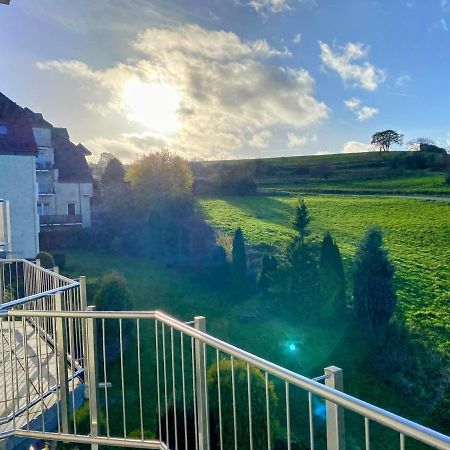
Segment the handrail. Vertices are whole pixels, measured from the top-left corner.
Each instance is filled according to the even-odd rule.
[[[0,311],[0,315],[4,314],[13,317],[60,317],[64,318],[131,319],[156,319],[168,325],[181,332],[249,364],[265,371],[283,380],[333,403],[407,436],[439,449],[446,450],[450,449],[450,437],[385,410],[337,390],[331,388],[252,354],[205,333],[195,329],[159,311],[33,311],[7,310]]]
[[[42,298],[66,291],[74,288],[80,286],[80,282],[74,282],[74,283],[67,285],[55,288],[50,290],[44,291],[41,293],[35,294],[15,300],[6,303],[0,304],[0,311],[15,307]]]

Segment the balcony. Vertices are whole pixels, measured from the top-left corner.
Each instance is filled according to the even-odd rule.
[[[0,443],[5,439],[7,448],[27,448],[38,440],[129,448],[196,450],[298,448],[341,450],[359,448],[405,448],[405,444],[423,443],[437,449],[450,449],[449,437],[344,393],[341,368],[327,367],[324,374],[314,378],[307,378],[229,344],[207,333],[205,317],[196,317],[186,324],[159,311],[98,311],[88,306],[85,277],[75,281],[25,260],[6,260],[0,262],[0,323],[2,357],[0,363]],[[88,419],[82,423],[74,411],[85,403]]]
[[[74,215],[39,215],[40,223],[40,227],[67,226],[82,226],[82,214],[76,214]]]
[[[52,170],[54,166],[53,165],[51,162],[47,161],[41,161],[37,160],[36,163],[36,170],[39,171],[47,171]]]

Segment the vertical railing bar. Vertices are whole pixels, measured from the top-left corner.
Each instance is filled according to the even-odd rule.
[[[38,383],[37,383],[40,396],[41,411],[41,415],[42,431],[45,432],[45,420],[44,416],[45,408],[43,397],[42,374],[42,364],[41,339],[39,329],[39,322],[35,327],[36,350],[38,361]],[[59,394],[61,389],[58,389]],[[56,365],[58,365],[57,362],[56,360]],[[56,358],[56,352],[55,355]]]
[[[71,394],[72,400],[72,411],[73,427],[73,431],[76,436],[77,432],[76,415],[75,400],[75,378],[74,373],[75,375],[74,360],[74,338],[73,334],[74,330],[74,318],[68,318],[69,332],[69,352],[71,359],[70,358],[71,376],[71,380],[72,390]]]
[[[183,332],[180,332],[180,344],[181,360],[182,382],[183,404],[183,410],[184,430],[185,446],[185,450],[188,450],[187,426],[186,400],[185,376],[184,351],[184,336]]]
[[[171,357],[172,379],[172,387],[173,409],[174,423],[175,445],[175,450],[178,450],[178,438],[177,421],[176,398],[176,394],[175,367],[174,350],[174,346],[173,327],[170,327],[171,350]]]
[[[368,418],[366,417],[364,418],[365,426],[365,448],[366,450],[370,450],[370,423]]]
[[[208,450],[210,449],[210,445],[209,422],[209,406],[208,393],[207,370],[207,347],[205,343],[203,341],[202,345],[203,351],[203,364],[204,374],[203,372],[204,379],[205,401],[206,431],[207,443],[207,447],[203,450]]]
[[[234,446],[235,450],[239,449],[238,448],[237,443],[237,426],[236,407],[235,386],[234,364],[234,357],[232,356],[230,358],[231,366],[231,370],[232,392],[232,404],[233,424],[234,442]]]
[[[269,389],[268,372],[265,372],[265,383],[266,405],[266,412],[267,434],[267,446],[268,450],[271,450],[271,437],[270,410],[270,404]]]
[[[158,422],[159,438],[162,442],[161,411],[160,387],[160,375],[159,354],[158,331],[158,322],[159,321],[155,320],[155,342],[156,364],[156,369],[157,389],[157,393],[158,415]]]
[[[27,323],[26,318],[22,316],[23,339],[23,343],[25,362],[25,369],[26,391],[26,400],[27,404],[26,407],[26,411],[27,431],[29,431],[30,416],[29,413],[29,407],[31,399],[30,398],[30,392],[29,365],[28,363],[29,357],[27,349],[28,349]]]
[[[249,418],[248,416],[249,424],[248,422],[249,430],[249,444],[250,450],[253,450],[253,435],[252,414],[252,406],[251,401],[252,397],[251,392],[251,375],[250,366],[247,362],[246,366],[247,370],[247,388],[248,402],[248,406]]]
[[[140,339],[140,320],[139,317],[136,321],[137,344],[138,371],[138,381],[139,397],[140,419],[141,436],[141,440],[144,440],[144,428],[143,417],[142,394],[142,385],[141,362]]]
[[[222,419],[222,414],[221,393],[220,371],[220,360],[219,349],[216,349],[216,360],[217,374],[218,396],[218,401],[219,423],[219,434],[220,446],[220,450],[223,450],[223,440]]]
[[[166,356],[165,333],[165,325],[166,324],[162,323],[162,336],[163,358],[163,362],[164,390],[165,412],[165,419],[166,437],[167,445],[170,449],[169,427],[168,416],[168,408],[167,385],[167,379]]]
[[[58,433],[61,433],[61,410],[60,406],[61,398],[60,391],[59,387],[58,387],[56,391],[57,393],[57,400],[56,404],[57,410],[57,419]],[[56,360],[57,356],[56,350],[54,350],[55,363],[56,371],[56,386],[58,386],[60,386],[59,367]],[[54,337],[55,343],[54,348],[56,349],[58,345],[58,333],[54,333]],[[52,319],[52,327],[54,331],[56,328],[56,319],[54,316]]]
[[[310,450],[314,450],[314,427],[313,412],[312,397],[312,393],[308,391],[308,404],[309,418],[310,438]]]
[[[3,325],[7,322],[2,318],[0,318],[1,334],[0,344],[1,348],[2,360],[4,362],[2,365],[3,381],[4,379],[3,387],[5,403],[5,410],[9,409],[8,408],[8,399],[6,383],[6,371],[5,346],[4,339],[6,339],[6,329],[4,332],[4,328]],[[0,288],[4,288],[1,285]],[[2,270],[3,272],[3,268],[2,266]]]
[[[104,384],[105,406],[106,432],[108,439],[110,436],[109,413],[108,391],[107,384],[107,375],[106,354],[105,331],[105,319],[103,318],[101,319],[102,327],[102,348],[103,370]]]
[[[13,412],[16,408],[16,404],[14,390],[14,381],[13,360],[12,340],[11,327],[11,317],[8,316],[8,324],[9,346],[10,360],[11,380],[11,384],[12,402]],[[13,416],[13,428],[15,431],[16,427],[16,422],[15,413]]]
[[[119,318],[119,330],[120,352],[120,364],[121,380],[122,402],[123,425],[123,435],[125,439],[127,435],[126,420],[126,415],[125,392],[124,374],[123,353],[123,345],[122,322],[122,318]]]
[[[195,441],[195,449],[198,450],[198,444],[199,446],[198,437],[197,411],[196,398],[196,392],[195,385],[196,387],[195,368],[195,342],[193,337],[191,337],[191,344],[192,366],[192,385],[193,399],[194,419]]]
[[[288,450],[291,450],[291,433],[290,412],[290,407],[289,384],[286,380],[285,385],[286,406],[286,426],[287,440],[287,444]]]
[[[400,433],[400,450],[405,450],[405,435],[402,433]]]

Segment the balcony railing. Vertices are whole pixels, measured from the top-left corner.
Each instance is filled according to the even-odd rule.
[[[77,214],[75,215],[39,215],[40,221],[40,227],[53,226],[71,226],[82,225],[82,214]]]
[[[5,261],[2,272],[2,290],[13,296],[27,295],[0,305],[3,357],[0,372],[0,386],[8,386],[10,403],[14,406],[10,420],[4,423],[0,438],[11,437],[133,448],[196,450],[299,448],[342,450],[346,448],[405,448],[406,442],[414,440],[438,449],[450,449],[449,437],[365,402],[342,392],[342,371],[334,367],[325,368],[325,374],[315,379],[307,378],[206,334],[204,317],[196,317],[192,322],[183,323],[159,311],[97,311],[86,306],[84,277],[75,282],[27,262]],[[89,418],[84,423],[76,413],[77,393],[81,387],[85,388]],[[24,383],[22,374],[36,363],[32,383]],[[57,420],[47,420],[52,411]],[[20,326],[24,337],[17,339]],[[13,359],[21,354],[20,364]],[[33,351],[19,351],[31,346]],[[20,365],[21,376],[16,371]]]

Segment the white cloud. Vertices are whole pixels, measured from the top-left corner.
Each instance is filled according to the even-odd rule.
[[[407,74],[403,74],[399,76],[398,76],[395,82],[395,83],[398,87],[402,87],[403,86],[407,83],[411,81],[411,76]]]
[[[297,33],[294,37],[293,42],[296,44],[300,44],[302,40],[302,35],[301,33]]]
[[[131,80],[140,80],[143,84],[171,86],[179,97],[176,115],[178,126],[175,132],[163,136],[152,129],[151,124],[139,131],[141,138],[138,145],[135,134],[113,134],[92,140],[91,145],[99,148],[109,143],[117,148],[118,156],[124,156],[128,159],[136,153],[141,153],[154,145],[165,146],[190,158],[215,158],[226,155],[236,156],[254,147],[254,155],[271,137],[283,139],[287,130],[294,132],[313,125],[329,115],[328,107],[314,97],[314,80],[306,70],[280,65],[278,57],[289,57],[287,51],[274,49],[265,40],[245,41],[233,33],[221,31],[210,31],[195,25],[185,25],[180,27],[160,28],[151,28],[139,34],[133,44],[141,53],[140,59],[130,60],[102,70],[95,69],[79,61],[51,61],[38,63],[39,69],[56,71],[73,78],[88,90],[90,111],[115,118],[133,118],[124,94]],[[150,109],[153,114],[159,103],[151,98],[142,110]],[[277,57],[277,63],[271,61],[271,57]]]
[[[369,119],[375,116],[379,111],[378,109],[373,107],[364,106],[358,111],[357,112],[357,120],[362,121],[368,120]]]
[[[367,120],[375,116],[379,111],[378,109],[373,107],[363,106],[361,100],[357,98],[353,97],[352,99],[344,100],[344,104],[346,108],[353,112],[356,116],[358,121],[362,121]]]
[[[252,8],[259,13],[264,15],[271,14],[275,14],[291,10],[298,4],[305,4],[316,5],[316,0],[249,0],[245,1],[241,0],[236,0],[236,4],[244,4]]]
[[[301,136],[296,134],[292,132],[288,132],[287,136],[288,140],[288,147],[291,148],[295,148],[304,146],[308,141],[308,138],[305,136]]]
[[[449,27],[448,26],[445,18],[441,18],[440,21],[441,25],[443,30],[447,32],[449,31]]]
[[[258,12],[266,12],[277,13],[292,9],[290,3],[288,0],[250,0],[247,4]]]
[[[385,72],[371,64],[367,59],[369,48],[361,43],[355,43],[349,42],[343,47],[330,46],[326,43],[319,41],[321,52],[321,60],[327,67],[337,72],[343,81],[350,82],[355,86],[371,91],[376,90],[378,86],[384,82],[386,78]]]
[[[357,110],[360,106],[361,104],[361,100],[356,98],[350,98],[352,99],[344,100],[345,107],[346,106],[349,110],[353,111]]]
[[[272,134],[273,133],[269,130],[262,130],[261,132],[254,134],[249,143],[252,147],[259,148],[265,148],[267,147],[269,143],[269,139],[271,138]]]
[[[373,147],[369,144],[364,143],[357,141],[348,141],[343,145],[342,149],[342,153],[355,153],[368,152],[373,150]]]

